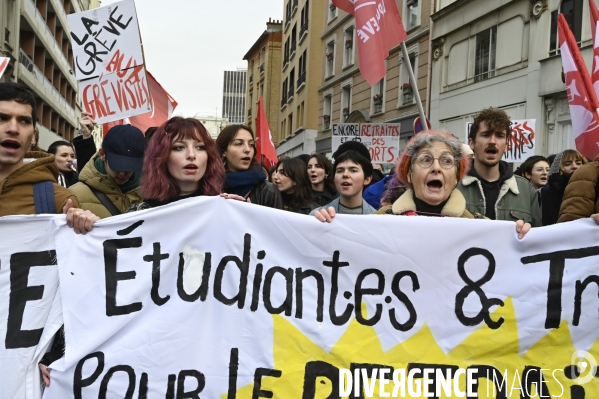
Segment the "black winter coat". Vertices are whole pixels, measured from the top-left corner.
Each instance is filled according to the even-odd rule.
[[[272,183],[267,181],[263,181],[253,186],[250,192],[249,198],[252,203],[276,209],[283,209],[283,201],[280,193],[277,187]]]
[[[548,186],[541,189],[542,211],[542,222],[543,226],[551,225],[557,223],[564,193],[567,185],[572,175],[573,174],[563,174],[555,173],[550,175],[548,181]]]

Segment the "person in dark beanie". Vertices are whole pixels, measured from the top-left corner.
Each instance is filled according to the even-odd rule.
[[[146,146],[146,140],[144,134],[136,127],[129,125],[118,125],[110,128],[103,141],[102,146],[84,167],[79,176],[80,182],[68,188],[78,197],[82,209],[89,210],[99,217],[104,218],[123,213],[131,206],[142,202],[139,187],[143,162],[143,157]]]
[[[371,161],[371,155],[369,150],[365,145],[358,141],[348,141],[341,144],[332,156],[335,161],[342,154],[347,151],[351,150],[355,151],[369,161]],[[373,169],[370,181],[367,187],[369,187],[377,183],[384,178],[384,174],[378,170]]]

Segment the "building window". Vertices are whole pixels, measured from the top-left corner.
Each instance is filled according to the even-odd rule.
[[[332,0],[329,0],[328,13],[328,20],[329,22],[336,18],[337,16],[337,8],[332,2]]]
[[[581,45],[581,38],[583,15],[582,17],[583,7],[583,0],[562,0],[559,10],[559,13],[563,13],[566,20],[579,46]],[[549,55],[554,55],[559,53],[559,41],[557,32],[558,30],[558,10],[551,12],[550,48]]]
[[[323,130],[327,130],[330,129],[331,125],[332,103],[332,94],[327,94],[324,96],[323,111]]]
[[[283,66],[283,70],[285,69],[289,62],[289,48],[290,40],[288,37],[287,39],[284,46],[284,53]]]
[[[264,71],[265,65],[265,60],[266,48],[262,48],[261,54],[261,58],[260,73],[261,75]]]
[[[307,33],[308,29],[308,19],[309,5],[309,1],[307,0],[303,9],[302,8],[300,23],[301,24],[300,29],[299,38],[298,40],[300,43]]]
[[[288,85],[288,81],[289,80],[285,79],[282,85],[281,105],[282,109],[287,103]]]
[[[289,129],[288,133],[289,135],[293,134],[294,130],[293,125],[293,115],[292,111],[289,115],[288,120]]]
[[[286,16],[285,27],[286,27],[290,24],[291,20],[291,8],[292,6],[291,1],[293,0],[288,0],[288,1],[286,4]]]
[[[355,39],[354,36],[355,28],[356,27],[352,26],[344,30],[344,51],[343,66],[346,67],[354,64],[354,43]]]
[[[404,10],[403,15],[405,16],[404,21],[405,27],[407,31],[415,27],[420,25],[420,0],[406,0],[404,3]]]
[[[341,117],[340,119],[342,123],[346,121],[348,117],[351,112],[352,94],[352,87],[350,83],[341,87]]]
[[[299,70],[297,82],[297,89],[298,91],[305,85],[306,75],[307,50],[304,50],[303,54],[300,56],[299,63]]]
[[[384,112],[385,94],[385,78],[374,85],[371,90],[372,97],[371,98],[371,114],[378,114]]]
[[[474,82],[478,82],[495,76],[496,41],[497,31],[495,26],[476,35]]]
[[[325,78],[327,78],[333,75],[334,75],[334,69],[335,47],[335,43],[333,39],[332,41],[328,42],[326,46],[325,59],[326,57],[325,64]]]
[[[297,24],[294,24],[291,35],[291,41],[289,53],[289,59],[291,60],[295,54],[296,53],[297,41]]]
[[[408,67],[404,60],[402,58],[400,61],[400,73],[398,102],[398,106],[410,105],[414,103],[414,88],[411,81],[410,82]],[[417,81],[417,59],[418,61],[417,53],[413,51],[411,53],[408,49],[409,53],[409,64],[412,68]]]
[[[293,97],[295,89],[294,90],[295,80],[295,68],[292,68],[289,77],[289,84],[288,82],[289,88],[288,94],[287,98],[289,102]]]

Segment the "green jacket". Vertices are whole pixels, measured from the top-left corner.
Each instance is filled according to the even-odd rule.
[[[495,205],[496,220],[516,221],[519,220],[529,223],[534,227],[538,227],[542,226],[541,210],[539,204],[538,193],[527,179],[514,175],[504,181],[500,189],[498,199]],[[475,176],[467,175],[462,180],[457,187],[466,199],[466,209],[473,214],[478,214],[485,215],[486,211],[486,203],[481,182]]]
[[[80,182],[73,185],[68,188],[72,193],[76,195],[82,209],[91,211],[101,218],[111,217],[111,214],[95,195],[91,190],[89,186],[107,195],[108,197],[122,213],[125,213],[130,206],[142,202],[139,185],[132,189],[124,193],[110,175],[101,173],[95,166],[95,160],[100,156],[96,153],[85,166],[78,177]]]

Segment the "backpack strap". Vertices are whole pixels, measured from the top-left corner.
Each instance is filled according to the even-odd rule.
[[[98,199],[102,204],[111,214],[113,216],[122,214],[122,213],[116,206],[108,197],[106,194],[84,183],[85,184],[87,185],[92,192]]]
[[[36,214],[56,214],[56,206],[54,194],[54,183],[51,181],[42,181],[33,184],[33,188],[34,200],[36,210]]]

